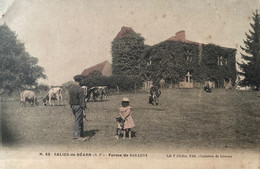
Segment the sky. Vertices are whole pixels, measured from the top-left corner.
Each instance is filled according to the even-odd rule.
[[[165,40],[172,36],[177,32],[184,29],[186,34],[186,39],[206,44],[211,43],[226,47],[237,49],[237,61],[241,62],[240,49],[245,38],[245,34],[250,28],[249,23],[252,23],[252,13],[260,7],[260,0],[157,0],[0,0],[0,24],[6,23],[17,35],[18,39],[25,44],[26,49],[30,55],[39,59],[39,65],[43,67],[48,78],[38,82],[49,85],[60,85],[68,81],[72,80],[74,75],[81,74],[84,69],[107,60],[112,62],[111,49],[111,43],[120,30],[122,26],[132,27],[134,31],[141,34],[145,39],[145,44],[149,45],[153,45]]]

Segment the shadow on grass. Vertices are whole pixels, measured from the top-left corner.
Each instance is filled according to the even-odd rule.
[[[85,102],[87,103],[100,103],[109,101],[109,99],[105,100],[102,100],[101,102],[97,100],[95,101],[91,100]]]
[[[166,109],[158,108],[156,106],[150,105],[154,107],[148,108],[135,108],[135,110],[142,110],[140,111],[149,110],[162,111],[166,111]]]
[[[133,131],[131,133],[131,138],[135,138],[136,137],[136,133],[137,132]],[[123,138],[123,131],[122,131],[119,136],[121,138]],[[126,132],[126,138],[129,138],[129,134],[130,133]]]
[[[11,146],[15,144],[17,140],[15,140],[14,135],[13,136],[12,132],[6,124],[5,122],[3,123],[2,124],[2,145],[5,146]]]
[[[2,145],[5,146],[10,146],[14,145],[17,140],[15,138],[12,130],[11,127],[12,124],[8,123],[7,119],[6,121],[5,113],[4,115],[1,111],[1,122],[0,126],[1,124],[1,129]],[[1,107],[3,112],[8,108],[2,104]]]
[[[98,130],[87,130],[89,131],[84,131],[84,137],[88,137],[88,141],[89,140],[93,137],[95,136],[96,132],[100,131]]]
[[[65,104],[61,104],[59,105],[53,105],[56,106],[68,106]]]
[[[136,132],[134,131],[131,132],[131,137],[134,138],[136,137]],[[130,136],[128,135],[127,135],[128,137]]]
[[[54,105],[42,105],[41,103],[41,106],[46,107],[60,107],[64,106],[62,107],[69,106],[65,104],[56,105],[52,106]]]

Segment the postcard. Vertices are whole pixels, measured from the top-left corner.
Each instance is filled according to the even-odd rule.
[[[34,168],[122,168],[158,168],[162,169],[177,168],[189,169],[242,168],[259,169],[260,135],[260,119],[259,36],[260,19],[259,12],[259,1],[227,0],[229,1],[199,0],[192,1],[184,0],[115,0],[111,1],[105,0],[66,0],[62,1],[54,0],[2,0],[0,10],[0,82],[0,112],[0,142],[0,169],[15,168],[23,169]]]

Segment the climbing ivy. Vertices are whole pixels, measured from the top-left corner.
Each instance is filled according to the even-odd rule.
[[[205,68],[206,77],[213,80],[221,85],[224,81],[224,79],[229,80],[227,79],[231,79],[233,83],[235,82],[236,78],[236,61],[235,57],[236,53],[236,49],[228,48],[221,47],[213,44],[208,44],[210,45],[203,45],[202,48],[202,65],[205,65],[206,69]]]
[[[236,78],[236,74],[235,59],[236,49],[226,48],[211,44],[205,45],[206,44],[190,43],[186,43],[178,41],[165,41],[151,47],[145,52],[146,63],[147,61],[145,73],[147,77],[157,83],[162,77],[169,83],[177,83],[184,80],[184,78],[188,71],[192,74],[193,81],[202,83],[208,79],[211,79],[215,81],[219,81],[223,82],[225,78],[228,79],[232,78],[233,83]]]
[[[116,37],[112,42],[111,52],[112,54],[112,71],[113,75],[139,75],[140,73],[140,67],[141,57],[145,47],[144,44],[144,39],[141,35],[134,32],[130,33],[129,33],[122,37]]]

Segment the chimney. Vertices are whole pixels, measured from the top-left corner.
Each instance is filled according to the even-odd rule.
[[[185,41],[186,40],[185,35],[185,31],[183,30],[178,32],[175,34],[175,36],[176,38],[182,41]]]
[[[119,31],[116,37],[117,38],[121,38],[127,34],[130,33],[134,32],[134,30],[130,27],[128,27],[122,26],[120,32]]]

